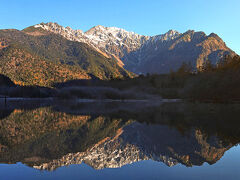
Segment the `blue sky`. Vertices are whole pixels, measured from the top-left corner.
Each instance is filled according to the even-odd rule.
[[[184,32],[190,29],[198,31],[203,31],[207,33],[215,32],[224,40],[229,47],[240,55],[240,0],[0,0],[0,29],[12,28],[21,29],[42,22],[57,22],[61,25],[65,26],[69,26],[75,29],[80,29],[85,31],[96,25],[113,26],[118,27],[141,34],[148,35],[153,35],[165,33],[171,28],[180,32]]]

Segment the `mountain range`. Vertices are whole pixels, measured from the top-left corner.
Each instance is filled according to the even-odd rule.
[[[199,67],[203,65],[204,61],[208,59],[215,64],[222,57],[227,54],[234,55],[235,53],[230,49],[226,45],[218,35],[213,33],[207,35],[203,32],[197,32],[190,30],[184,33],[180,33],[174,30],[170,30],[164,34],[153,36],[146,36],[137,34],[133,32],[129,32],[120,28],[112,27],[96,26],[85,32],[78,30],[74,30],[69,27],[65,27],[61,26],[56,23],[44,23],[33,26],[33,27],[38,29],[39,28],[62,36],[72,41],[77,41],[86,43],[108,57],[114,57],[118,60],[119,64],[124,66],[125,69],[137,73],[167,73],[171,70],[175,70],[184,62],[191,62],[194,67]]]
[[[23,31],[8,29],[10,30],[0,30],[0,73],[7,76],[17,84],[24,85],[31,85],[50,86],[56,82],[62,82],[75,79],[89,79],[93,78],[106,79],[130,77],[134,75],[118,65],[117,61],[111,58],[106,57],[88,45],[84,43],[67,40],[67,39],[59,35],[53,33],[42,35],[30,35]]]
[[[136,74],[156,73],[161,74],[177,70],[183,62],[191,63],[194,69],[199,68],[209,59],[214,65],[225,55],[235,55],[235,52],[228,48],[224,42],[218,35],[213,33],[207,35],[203,32],[197,32],[190,30],[184,33],[180,33],[174,30],[171,30],[164,34],[153,36],[146,36],[127,31],[120,28],[112,27],[96,26],[85,32],[67,27],[60,26],[58,23],[43,23],[28,27],[21,31],[12,29],[0,30],[0,73],[6,75],[17,84],[50,86],[55,82],[62,82],[74,79],[89,79],[93,78],[106,79],[132,77]]]

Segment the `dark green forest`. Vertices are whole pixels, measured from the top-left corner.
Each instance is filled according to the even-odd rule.
[[[152,74],[140,75],[134,78],[128,77],[124,78],[113,78],[109,80],[94,79],[74,80],[70,80],[63,83],[57,83],[53,84],[53,88],[50,88],[38,86],[25,86],[13,85],[15,84],[8,79],[7,84],[3,82],[0,90],[0,94],[12,97],[45,97],[70,98],[110,99],[156,99],[160,97],[168,99],[183,99],[192,101],[229,102],[238,102],[240,99],[240,57],[238,56],[230,57],[232,56],[226,56],[221,59],[217,65],[213,65],[208,59],[201,68],[194,70],[190,64],[183,63],[179,69],[175,72],[171,72],[168,74]]]

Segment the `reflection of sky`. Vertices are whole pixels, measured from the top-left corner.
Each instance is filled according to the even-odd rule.
[[[67,179],[71,180],[78,179],[92,179],[105,180],[110,179],[116,180],[141,179],[145,180],[158,179],[165,179],[169,180],[173,179],[184,180],[194,180],[196,179],[201,180],[205,179],[218,180],[235,180],[240,179],[239,163],[240,161],[240,146],[234,147],[225,153],[225,154],[220,161],[213,165],[209,165],[206,163],[202,166],[197,166],[190,168],[179,164],[173,167],[169,167],[164,164],[160,162],[148,161],[143,161],[136,163],[124,166],[122,168],[97,170],[94,169],[85,164],[76,165],[72,165],[67,167],[62,167],[52,172],[42,171],[37,170],[26,166],[20,163],[12,165],[0,164],[0,179],[6,180],[17,179],[35,179],[33,180],[42,179]]]

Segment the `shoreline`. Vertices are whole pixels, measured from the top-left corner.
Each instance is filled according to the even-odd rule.
[[[74,99],[72,98],[68,99],[64,99],[52,97],[44,98],[33,98],[15,97],[0,97],[0,101],[5,101],[5,99],[9,101],[66,101],[89,102],[150,102],[148,101],[157,102],[179,102],[184,100],[182,99],[160,99],[162,98],[156,99],[82,99],[78,98]]]

